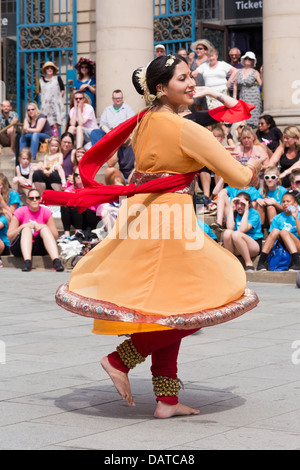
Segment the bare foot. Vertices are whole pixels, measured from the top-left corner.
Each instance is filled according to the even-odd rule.
[[[156,410],[155,411],[154,416],[157,418],[169,418],[173,416],[182,415],[195,415],[200,414],[200,411],[196,409],[191,408],[185,405],[179,403],[175,405],[169,405],[161,401],[158,401]]]
[[[116,389],[121,396],[127,403],[130,406],[135,406],[131,392],[129,380],[127,374],[118,370],[112,366],[109,362],[108,357],[104,357],[101,361],[101,364],[103,368],[107,373],[110,377]]]

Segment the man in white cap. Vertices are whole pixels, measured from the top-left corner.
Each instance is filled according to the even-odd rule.
[[[157,44],[155,47],[154,54],[155,52],[155,57],[163,56],[166,55],[166,51],[165,46],[161,44]]]

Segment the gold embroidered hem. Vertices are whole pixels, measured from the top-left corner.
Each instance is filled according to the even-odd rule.
[[[248,288],[245,289],[245,293],[238,299],[220,308],[210,309],[192,313],[166,316],[157,314],[145,314],[107,302],[84,297],[69,291],[68,283],[60,286],[56,293],[56,301],[59,306],[73,313],[83,316],[101,320],[131,323],[140,323],[155,324],[174,329],[191,329],[208,327],[227,322],[244,314],[257,306],[259,301],[255,292]]]

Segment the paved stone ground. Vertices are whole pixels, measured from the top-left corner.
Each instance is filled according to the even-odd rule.
[[[186,386],[181,393],[181,401],[202,410],[199,416],[173,418],[169,420],[158,420],[153,417],[155,406],[148,360],[131,373],[131,384],[136,404],[136,408],[128,408],[119,397],[99,364],[99,359],[115,348],[121,338],[92,335],[91,320],[76,316],[56,306],[54,296],[57,285],[67,281],[69,274],[35,270],[28,274],[16,269],[1,268],[0,273],[0,363],[0,387],[0,449],[63,450],[85,449],[110,451],[115,450],[175,451],[194,452],[198,450],[233,449],[276,449],[281,450],[300,449],[300,311],[300,290],[293,284],[271,284],[249,283],[259,295],[261,302],[255,310],[227,324],[205,329],[199,333],[183,340],[179,361],[179,376]]]

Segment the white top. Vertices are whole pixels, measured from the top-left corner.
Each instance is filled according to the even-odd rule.
[[[205,82],[205,86],[211,87],[217,89],[221,89],[226,87],[227,81],[226,77],[232,67],[231,65],[223,61],[218,61],[216,68],[210,68],[209,63],[206,62],[200,65],[197,69],[198,72],[201,73]]]

